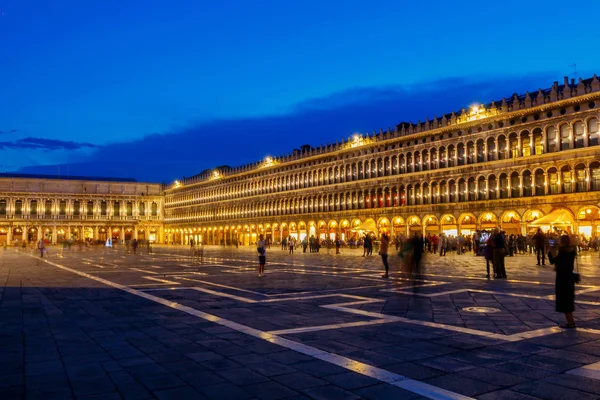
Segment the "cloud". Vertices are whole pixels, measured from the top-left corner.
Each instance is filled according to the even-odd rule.
[[[406,86],[393,86],[366,88],[354,88],[317,99],[310,99],[299,103],[284,114],[203,122],[170,132],[149,135],[142,139],[129,142],[111,144],[99,147],[83,162],[71,167],[71,174],[76,175],[73,170],[81,170],[81,174],[104,176],[133,176],[139,180],[156,181],[170,181],[185,176],[190,176],[219,165],[237,166],[259,160],[268,155],[275,156],[292,153],[293,149],[307,143],[314,147],[346,139],[356,132],[371,132],[394,127],[398,123],[408,121],[415,122],[461,109],[475,103],[479,104],[510,97],[515,92],[535,91],[540,87],[550,87],[554,76],[549,73],[516,77],[498,77],[474,79],[460,78],[445,79]],[[44,173],[44,166],[22,168],[22,172]],[[48,171],[55,171],[57,166],[48,166]],[[115,163],[107,163],[106,160],[119,160]]]
[[[10,142],[0,142],[0,149],[30,149],[53,150],[76,150],[84,148],[96,148],[97,146],[89,143],[83,142],[64,141],[51,139],[28,137],[26,138],[20,139]]]
[[[20,131],[17,129],[12,129],[8,131],[6,131],[0,130],[0,134],[9,133],[16,133]]]

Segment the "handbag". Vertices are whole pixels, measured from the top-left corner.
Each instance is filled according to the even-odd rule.
[[[581,281],[581,276],[579,272],[578,264],[578,260],[577,258],[578,256],[576,252],[575,263],[576,269],[573,273],[572,271],[573,277],[573,279],[575,284],[579,284]]]

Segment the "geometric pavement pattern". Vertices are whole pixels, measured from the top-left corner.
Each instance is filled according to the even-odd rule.
[[[182,247],[155,246],[153,254],[128,254],[124,248],[52,249],[44,260],[30,250],[8,249],[0,253],[0,377],[0,398],[195,398],[368,398],[479,398],[483,399],[600,398],[600,258],[597,252],[582,252],[578,262],[583,279],[577,287],[575,317],[579,329],[572,331],[559,328],[565,317],[554,311],[554,272],[552,266],[536,267],[533,254],[518,255],[506,258],[508,280],[486,280],[484,259],[470,254],[426,255],[423,274],[415,280],[398,272],[398,260],[390,256],[390,280],[381,280],[382,266],[379,256],[361,257],[362,250],[343,249],[339,256],[330,252],[289,254],[274,246],[267,250],[266,276],[259,278],[256,273],[257,259],[254,248],[205,247],[203,260],[191,257],[190,250]]]

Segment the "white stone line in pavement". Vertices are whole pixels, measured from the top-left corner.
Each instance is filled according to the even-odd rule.
[[[158,282],[165,284],[175,285],[179,285],[180,284],[179,282],[171,281],[150,276],[142,276],[142,278]],[[140,286],[138,285],[131,285],[134,286]]]
[[[566,373],[593,379],[600,380],[600,362],[597,362],[567,371]]]
[[[61,269],[96,281],[134,295],[218,324],[229,328],[309,356],[382,381],[434,400],[450,399],[465,400],[472,398],[428,384],[410,379],[383,369],[342,356],[324,351],[314,347],[262,331],[177,303],[98,277],[75,270],[50,261],[44,260],[49,264]]]
[[[336,329],[352,327],[367,326],[372,325],[383,324],[396,321],[391,321],[387,319],[377,319],[375,320],[362,321],[343,323],[326,325],[310,326],[311,327],[294,328],[279,330],[272,331],[268,331],[269,334],[282,335],[302,333]]]
[[[155,275],[160,273],[157,272],[146,270],[139,268],[130,268],[130,270],[135,271],[142,272],[148,274]]]
[[[381,291],[412,295],[431,298],[433,297],[470,292],[493,295],[532,299],[543,300],[554,300],[556,296],[552,294],[541,296],[506,292],[502,292],[470,288],[452,290],[443,292],[425,293],[416,293],[410,290],[405,290],[402,288],[398,288],[394,289],[385,289]],[[575,302],[579,304],[594,305],[600,305],[600,302],[581,300],[576,299]],[[581,292],[588,293],[593,291],[600,290],[600,288],[595,288],[576,292],[576,294],[580,294]],[[423,287],[422,285],[417,287]]]

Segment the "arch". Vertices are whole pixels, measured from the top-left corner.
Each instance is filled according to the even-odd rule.
[[[539,209],[528,209],[528,210],[524,212],[522,219],[523,222],[527,223],[531,223],[545,215],[543,211]]]
[[[440,225],[442,233],[448,236],[458,236],[458,226],[456,217],[452,214],[448,213],[442,215],[440,219]]]
[[[488,211],[481,213],[478,219],[478,222],[482,230],[483,229],[491,229],[497,227],[498,223],[498,218],[496,214],[493,212]]]
[[[507,210],[502,213],[500,220],[500,225],[501,229],[505,231],[507,235],[513,234],[517,235],[521,233],[521,218],[518,212],[514,210]]]
[[[580,207],[576,214],[578,226],[578,230],[577,233],[587,238],[598,237],[600,234],[599,228],[600,224],[600,207],[593,205],[589,205]]]

